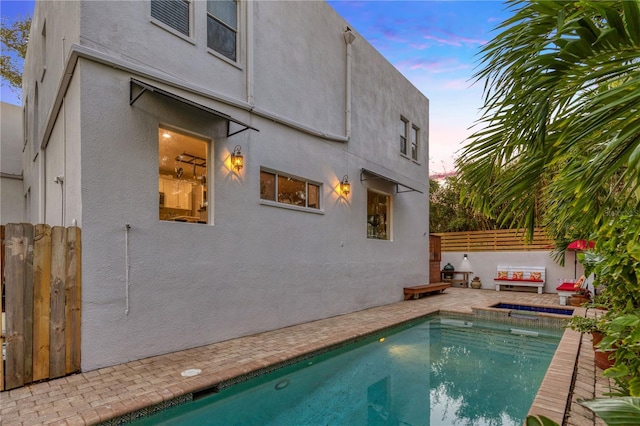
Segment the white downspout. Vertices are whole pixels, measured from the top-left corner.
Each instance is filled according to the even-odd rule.
[[[254,91],[254,57],[253,22],[253,16],[254,10],[253,1],[246,2],[242,2],[241,5],[245,5],[247,9],[246,18],[246,42],[245,44],[247,53],[246,56],[246,85],[247,103],[252,106],[255,106]]]
[[[343,35],[346,45],[346,84],[345,107],[345,136],[348,141],[351,136],[351,89],[352,85],[351,81],[352,63],[352,44],[356,37],[355,36],[348,26]]]

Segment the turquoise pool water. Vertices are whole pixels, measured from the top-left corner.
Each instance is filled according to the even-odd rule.
[[[469,321],[438,316],[378,335],[332,352],[326,353],[203,397],[194,394],[194,401],[137,421],[139,425],[450,425],[522,425],[560,339],[562,330],[531,329],[481,321]]]

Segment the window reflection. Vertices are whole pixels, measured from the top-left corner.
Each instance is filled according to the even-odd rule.
[[[159,219],[163,220],[196,223],[208,223],[208,205],[207,194],[208,182],[207,153],[208,145],[207,141],[182,133],[161,127],[159,127],[158,135],[159,171],[158,181],[159,191]]]
[[[390,240],[390,225],[389,221],[390,205],[390,196],[372,191],[368,190],[367,193],[367,238],[375,239]]]
[[[306,187],[305,182],[288,177],[278,176],[278,202],[300,206],[306,206]]]
[[[313,209],[320,209],[321,205],[321,185],[309,182],[301,178],[297,178],[276,172],[261,170],[260,177],[260,198],[263,200],[273,201],[284,204]]]

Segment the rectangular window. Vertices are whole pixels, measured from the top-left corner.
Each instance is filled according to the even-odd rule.
[[[34,161],[39,151],[38,137],[39,127],[39,85],[36,80],[34,87],[33,114],[33,129],[29,130],[32,132],[32,154]]]
[[[207,224],[209,220],[207,195],[208,181],[209,177],[207,172],[208,144],[206,140],[165,128],[159,127],[158,139],[159,143],[159,220]]]
[[[403,155],[408,155],[407,150],[407,138],[408,126],[409,122],[405,118],[401,117],[400,124],[400,150]]]
[[[42,70],[40,80],[42,82],[44,78],[45,72],[46,74],[47,56],[47,49],[46,26],[46,20],[43,25],[42,32],[41,31],[42,39],[41,55],[42,65]]]
[[[23,150],[24,150],[28,142],[29,138],[29,123],[28,119],[29,115],[29,111],[28,107],[29,107],[27,94],[25,93],[23,112],[23,140],[24,138]]]
[[[391,197],[388,195],[369,190],[367,190],[367,238],[372,239],[390,240],[390,217]]]
[[[237,60],[237,35],[238,25],[237,21],[238,9],[237,1],[233,0],[207,0],[207,46],[217,52],[233,61]]]
[[[418,156],[419,136],[419,128],[413,125],[412,124],[411,131],[411,158],[416,161],[418,160]]]
[[[157,20],[163,23],[177,31],[187,36],[190,36],[190,0],[151,0],[151,16]]]
[[[320,199],[320,184],[315,183],[299,178],[292,177],[284,174],[263,170],[260,174],[260,199],[270,201],[281,204],[319,210],[321,206]]]

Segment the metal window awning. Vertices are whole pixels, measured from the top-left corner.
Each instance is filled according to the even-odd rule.
[[[362,167],[360,175],[360,181],[363,181],[375,179],[381,179],[396,185],[396,193],[410,192],[414,192],[423,193],[423,192],[417,189],[407,185],[399,182],[393,179],[378,173]],[[363,177],[368,174],[371,177]],[[406,188],[400,191],[400,187]]]
[[[227,120],[227,137],[229,137],[249,129],[259,131],[259,130],[226,114],[173,93],[149,84],[133,78],[131,78],[130,85],[130,99],[129,104],[133,105],[139,97],[143,95],[147,91],[155,93],[180,102],[203,111],[207,112],[223,119]],[[230,130],[230,123],[232,122],[242,127],[242,129],[232,132]]]

